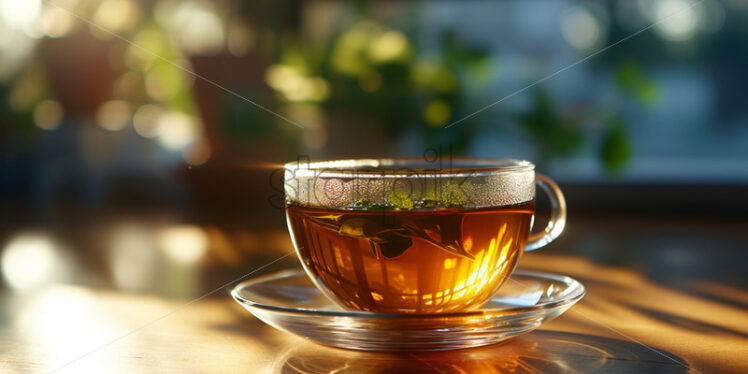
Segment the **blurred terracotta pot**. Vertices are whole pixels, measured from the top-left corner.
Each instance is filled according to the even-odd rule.
[[[50,85],[55,97],[63,106],[70,117],[77,118],[93,118],[100,105],[111,98],[114,75],[108,57],[114,42],[99,40],[87,33],[83,32],[59,39],[46,38],[40,42],[38,50],[46,71]]]

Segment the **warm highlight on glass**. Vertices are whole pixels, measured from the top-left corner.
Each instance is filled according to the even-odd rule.
[[[526,161],[469,159],[450,160],[446,163],[421,161],[417,159],[381,159],[290,163],[285,166],[285,187],[289,230],[304,269],[319,289],[340,305],[352,309],[384,313],[442,313],[462,311],[478,307],[487,301],[506,280],[515,268],[523,251],[540,248],[561,234],[565,221],[565,203],[559,188],[545,177],[534,175],[534,165]],[[535,208],[535,183],[549,192],[552,204],[552,218],[544,231],[531,235],[530,230]]]

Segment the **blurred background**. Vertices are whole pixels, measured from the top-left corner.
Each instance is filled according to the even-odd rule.
[[[744,273],[748,194],[748,3],[742,0],[706,0],[694,7],[688,0],[554,1],[277,1],[273,2],[170,0],[0,0],[0,283],[5,291],[31,292],[52,283],[71,283],[181,298],[196,296],[290,251],[282,207],[280,164],[302,157],[326,158],[437,154],[444,158],[458,156],[527,158],[562,185],[571,207],[567,234],[546,251],[583,255],[601,263],[632,266],[658,281],[673,284],[686,277],[709,278],[748,288]],[[631,38],[517,94],[512,94],[634,33]],[[513,95],[476,115],[470,114],[508,95]],[[275,267],[298,266],[290,256]]]

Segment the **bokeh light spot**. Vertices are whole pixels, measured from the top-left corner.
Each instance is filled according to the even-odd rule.
[[[61,123],[64,115],[64,111],[62,106],[59,102],[52,100],[44,100],[35,107],[33,114],[34,122],[38,128],[46,130],[52,130],[58,127]]]
[[[191,165],[196,166],[201,165],[208,161],[211,154],[211,150],[209,142],[204,139],[202,141],[196,142],[185,148],[182,152],[182,154],[184,161]]]
[[[189,116],[183,113],[175,111],[169,111],[160,116],[158,122],[158,130],[157,128],[159,142],[165,147],[169,149],[176,150],[181,149],[193,142],[196,136],[196,131],[193,119]]]
[[[255,31],[248,26],[243,22],[239,21],[235,21],[230,24],[227,35],[227,48],[230,53],[235,56],[243,56],[250,52],[255,47],[256,41],[256,36]]]
[[[37,234],[26,234],[15,238],[10,241],[5,248],[2,254],[2,269],[3,275],[10,287],[17,289],[29,289],[37,287],[49,281],[53,276],[56,259],[55,247],[53,241],[49,238],[45,236]]]
[[[409,45],[406,36],[398,31],[388,31],[383,34],[372,42],[369,48],[369,54],[373,62],[382,63],[407,60],[410,54]]]
[[[211,2],[193,1],[187,1],[179,4],[169,23],[172,29],[178,37],[180,45],[188,54],[195,55],[209,55],[217,53],[224,48],[224,31],[222,22],[215,10]]]
[[[208,244],[208,237],[204,230],[197,226],[187,225],[182,226],[172,226],[164,228],[158,235],[158,240],[159,246],[167,255],[171,259],[177,262],[185,264],[191,264],[199,260],[207,250]]]
[[[173,66],[164,64],[156,64],[146,75],[145,87],[148,95],[155,100],[164,101],[171,99],[183,88],[182,79],[182,72]]]
[[[5,24],[16,29],[21,30],[31,25],[38,18],[41,8],[41,0],[0,0],[0,15]]]
[[[141,12],[139,5],[132,0],[104,0],[100,5],[94,16],[94,22],[99,26],[113,32],[119,32],[130,29],[140,20]]]
[[[103,128],[110,131],[116,131],[121,130],[126,127],[130,123],[132,116],[132,107],[128,102],[120,100],[111,100],[101,105],[97,111],[96,116],[97,123]]]
[[[428,104],[424,110],[424,118],[428,125],[436,127],[444,124],[450,119],[451,115],[451,109],[449,105],[445,101],[441,100],[433,100]]]
[[[75,25],[75,20],[71,14],[60,8],[52,7],[47,7],[44,11],[35,24],[34,27],[38,32],[52,38],[60,38],[69,34],[73,29]]]
[[[161,116],[165,111],[163,108],[157,105],[147,104],[138,108],[133,117],[133,126],[137,134],[146,138],[153,138],[159,135],[158,128],[159,120]]]
[[[564,39],[575,48],[581,50],[587,50],[597,45],[600,39],[601,29],[600,23],[592,13],[587,8],[576,6],[568,10],[561,20],[561,29]]]
[[[654,6],[654,18],[659,21],[656,28],[661,35],[666,39],[674,41],[683,41],[688,40],[695,34],[698,16],[694,7],[688,1],[680,0],[658,0]]]

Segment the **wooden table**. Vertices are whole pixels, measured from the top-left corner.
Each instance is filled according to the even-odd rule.
[[[205,372],[279,373],[454,373],[653,372],[659,373],[714,372],[747,372],[748,368],[748,294],[741,284],[733,285],[719,277],[689,276],[653,280],[651,267],[660,260],[640,261],[632,266],[626,256],[606,262],[586,252],[607,253],[622,241],[621,237],[649,239],[652,251],[680,241],[656,241],[671,230],[677,239],[690,226],[662,226],[654,233],[646,222],[624,227],[590,221],[573,230],[553,249],[527,254],[520,266],[572,275],[587,286],[587,296],[562,316],[531,333],[494,346],[448,352],[403,354],[357,352],[320,346],[275,330],[254,318],[228,297],[229,286],[206,298],[187,304],[190,298],[162,296],[155,292],[135,292],[85,285],[49,284],[32,292],[4,291],[0,297],[0,373],[58,372],[62,373]],[[738,240],[744,233],[740,222],[731,233]],[[712,247],[711,256],[736,253]],[[267,271],[295,265],[293,259]],[[710,265],[695,263],[693,268],[699,271]],[[745,254],[733,258],[734,262],[745,260]],[[708,236],[714,233],[699,231],[695,235]],[[734,279],[744,279],[745,274],[733,274]],[[679,261],[677,256],[668,261]]]

